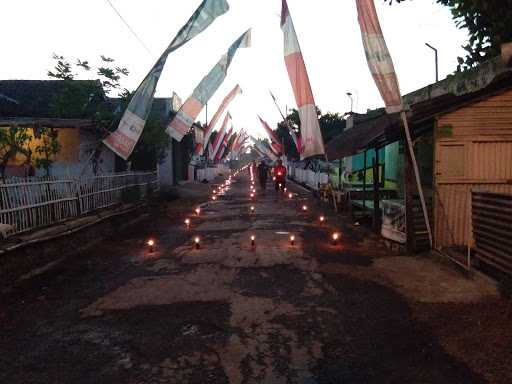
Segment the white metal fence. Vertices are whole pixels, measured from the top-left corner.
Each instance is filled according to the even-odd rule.
[[[289,177],[298,182],[306,185],[315,190],[318,190],[320,184],[325,184],[329,182],[329,178],[327,173],[319,172],[315,172],[311,170],[302,169],[289,164]]]
[[[38,178],[11,178],[0,183],[0,223],[9,225],[13,227],[6,234],[10,235],[23,232],[57,223],[69,218],[75,217],[124,202],[131,202],[145,198],[150,191],[157,191],[159,188],[157,172],[126,172],[76,179],[60,179],[52,177]]]

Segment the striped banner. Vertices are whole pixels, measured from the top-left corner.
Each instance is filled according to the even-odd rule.
[[[105,145],[119,156],[125,160],[129,158],[143,131],[147,119],[150,113],[157,84],[166,62],[168,55],[185,44],[207,28],[217,17],[222,15],[229,10],[229,6],[226,0],[204,0],[188,21],[181,29],[168,47],[161,56],[137,89],[130,102],[122,118],[116,131],[109,134],[103,141]]]
[[[300,155],[302,159],[317,155],[324,155],[325,152],[323,140],[318,120],[316,107],[306,67],[303,58],[298,40],[293,23],[286,0],[282,0],[281,26],[284,36],[284,51],[285,61],[290,80],[294,93],[299,113],[301,124],[301,132],[302,142]]]
[[[238,84],[232,89],[232,90],[224,99],[219,108],[216,112],[208,126],[205,132],[204,138],[204,142],[200,145],[196,147],[195,155],[198,156],[204,155],[203,154],[205,146],[207,146],[214,128],[218,121],[229,105],[237,95],[242,93],[242,90]]]
[[[261,123],[269,137],[272,141],[278,144],[280,144],[280,142],[279,138],[276,134],[270,127],[266,121],[264,121],[258,114],[258,117]]]
[[[238,49],[243,48],[250,47],[251,41],[251,31],[250,29],[243,34],[231,45],[226,54],[223,55],[219,61],[202,80],[171,121],[167,127],[166,132],[177,141],[181,141],[184,136],[189,131],[197,117],[204,107],[226,78],[228,69]]]
[[[224,155],[228,145],[228,143],[232,136],[233,128],[232,126],[231,129],[225,134],[220,148],[216,156],[214,161],[217,163],[222,159]]]
[[[392,59],[386,44],[381,28],[373,0],[356,0],[359,22],[361,30],[363,43],[369,68],[381,95],[385,103],[387,112],[392,113],[402,112],[403,107],[399,84]]]
[[[278,158],[268,147],[264,145],[260,142],[255,140],[254,143],[255,143],[255,147],[258,151],[259,152],[265,156],[266,156],[272,160],[272,161],[276,161]]]
[[[231,116],[229,112],[228,112],[225,117],[222,125],[220,130],[218,131],[216,136],[215,137],[212,147],[213,148],[212,157],[210,157],[210,160],[215,160],[215,159],[223,141],[225,136],[227,127],[231,119]]]

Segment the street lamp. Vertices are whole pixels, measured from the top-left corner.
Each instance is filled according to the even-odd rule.
[[[436,79],[436,84],[439,80],[439,72],[438,55],[438,50],[434,47],[428,43],[425,43],[425,45],[434,51],[435,55],[435,61]]]
[[[352,114],[353,110],[354,101],[352,96],[353,96],[351,92],[347,92],[346,95],[350,98],[351,104],[350,112],[351,112]]]

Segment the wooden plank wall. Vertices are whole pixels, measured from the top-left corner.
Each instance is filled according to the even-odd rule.
[[[471,191],[502,193],[512,193],[512,90],[510,90],[464,107],[440,117],[436,124],[435,171],[434,218],[435,226],[435,245],[438,249],[448,247],[474,245],[474,238],[472,232]]]

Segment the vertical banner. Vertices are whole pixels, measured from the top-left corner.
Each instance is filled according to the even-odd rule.
[[[255,147],[258,151],[259,152],[264,155],[271,159],[272,161],[276,161],[278,158],[271,150],[260,142],[255,140]]]
[[[231,45],[226,54],[223,55],[219,61],[201,81],[173,119],[172,119],[167,128],[166,132],[177,141],[181,141],[183,137],[190,129],[197,117],[204,107],[226,78],[228,69],[233,59],[238,48],[243,48],[250,47],[251,41],[251,31],[250,29],[243,34]]]
[[[432,248],[433,240],[429,216],[424,195],[421,179],[406,114],[404,109],[398,81],[393,62],[385,41],[375,7],[374,0],[355,0],[357,8],[363,43],[370,71],[373,77],[386,106],[387,113],[396,113],[400,112],[403,123],[410,156],[413,166],[415,176],[416,184],[420,198],[423,214],[429,237],[430,245]]]
[[[229,10],[229,6],[226,0],[204,0],[188,21],[181,29],[168,47],[161,56],[137,89],[130,102],[122,118],[116,131],[112,132],[102,142],[119,156],[125,160],[129,158],[143,131],[145,124],[150,112],[156,87],[166,62],[168,55],[185,44],[207,28],[217,17],[224,14]]]
[[[300,154],[302,150],[301,148],[301,144],[300,139],[297,135],[294,129],[289,122],[287,118],[282,112],[278,104],[277,100],[271,91],[270,90],[270,94],[278,110],[282,117],[285,124],[288,129],[297,150],[297,153]]]
[[[173,92],[173,94],[171,98],[171,108],[173,112],[178,112],[181,107],[183,103],[182,104],[182,99],[178,96],[176,92]]]
[[[280,144],[280,142],[279,138],[276,134],[270,127],[266,121],[264,121],[258,114],[258,117],[267,134],[272,141],[278,144]]]
[[[232,101],[237,95],[242,93],[242,90],[238,84],[237,84],[224,99],[219,108],[216,112],[206,129],[204,137],[204,141],[201,146],[197,146],[195,154],[196,156],[200,156],[203,154],[204,150],[207,146],[214,128],[218,121],[229,105]]]
[[[317,155],[325,155],[324,145],[317,115],[316,107],[307,71],[303,58],[296,33],[286,0],[282,0],[281,26],[284,36],[284,51],[285,61],[290,80],[294,93],[298,109],[301,122],[301,131],[302,143],[300,155],[302,159]]]
[[[221,160],[227,148],[228,143],[231,138],[233,127],[224,135],[224,137],[221,146],[215,157],[214,161],[217,163]]]
[[[216,135],[212,146],[213,150],[212,157],[210,157],[210,160],[214,160],[217,154],[224,139],[224,138],[228,124],[231,119],[231,116],[229,112],[228,112],[225,117],[222,125],[220,130],[218,131]]]
[[[392,113],[402,112],[403,108],[399,84],[392,59],[387,47],[381,28],[373,0],[356,0],[359,22],[361,30],[363,44],[369,68],[379,91],[385,103],[387,112]]]

